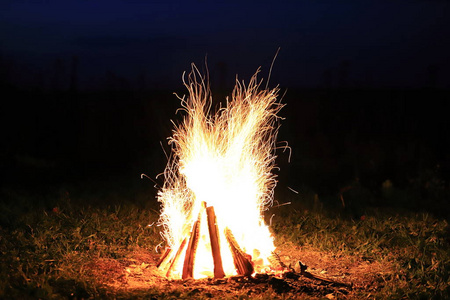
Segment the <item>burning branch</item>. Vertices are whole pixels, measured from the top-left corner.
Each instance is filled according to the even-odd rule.
[[[225,228],[225,235],[232,253],[234,264],[239,275],[250,276],[254,272],[254,268],[251,262],[251,256],[247,254],[242,251],[234,237],[234,236],[229,228]]]
[[[198,244],[200,233],[200,228],[201,216],[204,209],[201,209],[200,213],[199,213],[198,218],[194,223],[191,233],[187,249],[183,268],[182,279],[193,278],[193,272],[195,260],[195,256]],[[203,201],[202,206],[207,205]]]
[[[185,247],[186,243],[186,238],[184,238],[177,251],[175,255],[172,259],[169,267],[166,274],[166,277],[170,277],[171,272],[174,267],[177,263],[182,252]]]
[[[223,268],[220,247],[218,227],[216,223],[216,217],[214,207],[211,206],[206,208],[208,225],[212,253],[214,264],[214,278],[223,278],[225,275]]]
[[[158,268],[160,268],[160,266],[165,265],[166,260],[169,258],[172,251],[172,249],[173,248],[169,247],[165,250],[164,254],[161,257],[159,261],[156,266]]]

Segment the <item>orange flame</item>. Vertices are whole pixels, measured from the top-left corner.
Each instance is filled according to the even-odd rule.
[[[178,249],[185,238],[189,236],[192,225],[197,218],[204,202],[215,208],[220,236],[223,265],[226,276],[236,274],[231,254],[224,235],[225,228],[229,228],[233,233],[236,240],[244,252],[251,255],[253,262],[259,271],[269,265],[268,258],[274,250],[273,238],[263,219],[263,212],[273,203],[273,193],[276,183],[275,176],[272,172],[275,166],[275,145],[278,128],[277,123],[279,110],[284,106],[277,101],[279,89],[260,89],[262,81],[257,81],[258,70],[247,84],[237,81],[230,101],[227,97],[225,106],[212,113],[212,99],[209,86],[196,67],[192,64],[192,70],[186,81],[183,74],[183,82],[189,93],[189,98],[180,98],[185,117],[182,123],[174,127],[173,136],[168,139],[173,153],[164,172],[164,185],[158,194],[158,199],[162,204],[160,223],[164,226],[163,236],[172,249]],[[206,221],[202,219],[194,270],[194,279],[213,275],[213,262]],[[184,253],[171,273],[174,278],[179,278],[183,267]],[[171,255],[176,255],[174,250]]]

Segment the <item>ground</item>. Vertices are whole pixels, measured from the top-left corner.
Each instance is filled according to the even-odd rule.
[[[447,220],[425,212],[411,212],[399,209],[365,208],[365,214],[357,217],[344,211],[331,213],[326,208],[306,209],[304,203],[293,199],[289,205],[275,205],[264,214],[275,239],[276,252],[288,271],[265,275],[256,274],[253,278],[231,277],[223,279],[185,280],[169,280],[155,267],[162,254],[164,244],[158,224],[159,208],[154,196],[146,191],[128,195],[76,194],[64,189],[56,193],[35,194],[11,189],[3,189],[0,216],[0,299],[81,299],[104,298],[141,299],[329,299],[448,299],[450,295],[450,279],[449,226]],[[299,262],[308,267],[303,273]]]
[[[337,283],[330,283],[317,279],[311,279],[294,272],[288,272],[284,274],[261,276],[254,278],[233,277],[217,280],[212,279],[196,280],[168,280],[156,267],[159,255],[138,247],[125,258],[120,260],[108,259],[96,259],[87,265],[98,284],[115,291],[119,294],[125,294],[137,292],[144,294],[148,291],[158,290],[158,295],[164,294],[176,296],[192,296],[208,298],[240,297],[262,298],[266,297],[313,298],[320,298],[324,297],[330,299],[357,295],[363,293],[370,295],[370,291],[376,291],[382,286],[385,278],[395,276],[395,270],[391,263],[374,262],[361,257],[346,255],[336,255],[304,247],[300,247],[290,244],[278,249],[282,260],[289,263],[295,269],[299,269],[294,265],[300,261],[308,266],[308,271],[312,274],[335,281]]]

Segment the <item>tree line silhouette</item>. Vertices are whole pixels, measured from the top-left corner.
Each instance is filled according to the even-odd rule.
[[[163,171],[166,161],[163,149],[169,154],[166,138],[171,135],[172,125],[169,120],[180,120],[181,114],[174,115],[180,103],[173,93],[186,94],[181,85],[174,89],[158,89],[149,82],[149,71],[140,70],[133,82],[109,70],[93,89],[83,88],[80,78],[83,60],[74,55],[70,60],[56,59],[49,71],[22,69],[17,64],[0,57],[0,82],[2,93],[2,138],[1,157],[2,171],[9,182],[25,182],[38,184],[47,181],[83,180],[92,177],[147,173],[153,176]],[[283,100],[287,105],[280,114],[287,119],[282,122],[279,139],[288,141],[292,148],[291,163],[282,152],[278,163],[281,167],[279,174],[280,184],[293,185],[300,182],[322,193],[335,194],[341,187],[356,180],[375,193],[387,179],[397,186],[406,186],[430,170],[438,170],[440,176],[448,181],[450,173],[450,150],[444,141],[448,139],[449,125],[446,114],[449,110],[448,90],[437,88],[440,74],[439,66],[429,66],[423,86],[412,89],[376,88],[371,85],[370,73],[365,85],[352,82],[352,63],[344,60],[337,68],[324,71],[322,84],[313,88],[289,88]],[[221,61],[211,69],[212,88],[222,99],[231,93],[227,64]]]

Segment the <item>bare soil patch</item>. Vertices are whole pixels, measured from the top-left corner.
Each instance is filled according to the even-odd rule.
[[[155,267],[160,255],[138,247],[132,251],[123,259],[98,258],[87,264],[92,280],[116,294],[122,295],[131,294],[159,298],[232,298],[244,296],[254,298],[321,298],[325,297],[329,299],[340,298],[356,298],[362,294],[368,294],[383,287],[385,280],[393,275],[395,271],[392,265],[387,262],[374,261],[366,258],[352,255],[326,253],[310,248],[286,244],[278,249],[282,261],[293,268],[293,272],[280,272],[276,274],[258,274],[252,277],[229,277],[222,279],[182,280],[174,280],[168,279]],[[307,266],[307,271],[320,279],[309,278],[301,274],[298,263],[300,261]],[[319,278],[327,279],[333,282],[324,281]]]

